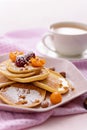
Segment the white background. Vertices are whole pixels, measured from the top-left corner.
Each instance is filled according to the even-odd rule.
[[[2,34],[8,31],[16,30],[21,29],[40,27],[46,27],[46,29],[49,25],[50,24],[54,22],[67,21],[75,21],[80,22],[87,23],[87,1],[85,0],[0,0],[0,34]]]

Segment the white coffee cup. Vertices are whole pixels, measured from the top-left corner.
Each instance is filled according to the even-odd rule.
[[[45,34],[42,39],[42,43],[50,50],[52,51],[56,51],[58,53],[62,55],[68,56],[72,56],[81,55],[87,48],[87,25],[82,23],[72,22],[62,22],[58,23],[55,23],[51,25],[50,25],[48,33]],[[47,40],[47,37],[49,37],[52,43],[52,44],[53,45],[48,44]],[[54,49],[51,48],[51,46],[53,46]]]

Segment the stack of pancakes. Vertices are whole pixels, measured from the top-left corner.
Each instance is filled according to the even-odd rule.
[[[1,87],[0,94],[0,99],[4,102],[10,105],[25,107],[35,107],[40,104],[41,104],[42,101],[45,100],[47,91],[51,93],[57,91],[62,94],[64,94],[68,92],[71,85],[70,84],[61,74],[48,68],[42,67],[34,67],[30,65],[27,65],[23,67],[17,67],[14,62],[13,62],[10,60],[6,60],[0,64],[0,89]]]

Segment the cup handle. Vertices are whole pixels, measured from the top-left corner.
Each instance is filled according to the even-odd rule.
[[[46,43],[46,39],[47,37],[51,37],[53,39],[54,38],[52,33],[47,33],[43,36],[42,40],[42,44],[43,43],[45,47],[54,52],[55,52],[57,51],[49,47]]]

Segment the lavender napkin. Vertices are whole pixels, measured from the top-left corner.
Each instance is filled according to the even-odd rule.
[[[20,130],[32,127],[36,125],[39,125],[44,122],[49,118],[52,116],[63,116],[72,114],[76,114],[83,113],[87,112],[87,111],[83,106],[83,102],[85,98],[86,96],[87,98],[87,93],[83,94],[85,95],[82,95],[74,100],[60,107],[54,109],[50,111],[41,113],[30,113],[28,114],[24,113],[20,113],[4,111],[0,111],[0,130]],[[11,37],[15,35],[11,35],[10,33],[11,39],[7,37],[1,38],[0,43],[0,54],[15,50],[23,50],[25,51],[32,50],[36,53],[39,53],[36,50],[37,41],[41,38],[39,34],[37,35],[38,30],[37,29],[32,31],[34,31],[34,33],[30,31],[27,33],[31,35],[31,39],[27,39],[27,41],[23,39],[17,39],[20,37],[16,37],[16,39],[15,39]],[[82,60],[80,61],[73,61],[73,64],[81,71],[83,75],[87,78],[87,60]],[[40,30],[39,31],[42,34],[45,32]],[[17,36],[20,36],[18,35],[22,32],[18,33],[16,31]],[[33,34],[33,38],[32,36]],[[25,45],[24,43],[25,41]]]

